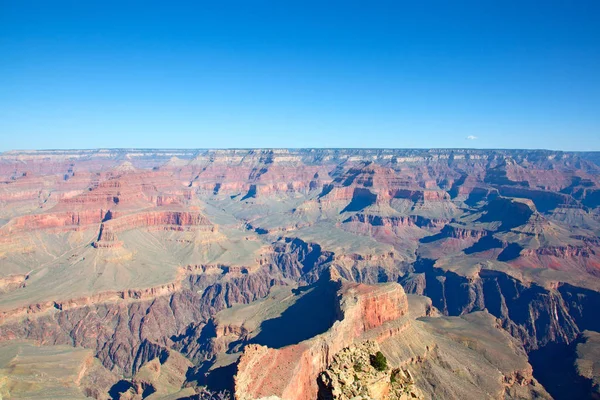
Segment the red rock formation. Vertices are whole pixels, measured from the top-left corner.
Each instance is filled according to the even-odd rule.
[[[592,247],[584,246],[580,246],[567,245],[563,246],[549,246],[543,247],[536,249],[527,249],[522,251],[521,255],[524,256],[538,255],[545,256],[550,256],[562,258],[579,257],[589,257],[595,253]]]
[[[187,226],[202,227],[206,227],[211,230],[213,226],[207,218],[202,214],[198,212],[186,211],[156,211],[144,212],[122,216],[118,218],[112,219],[104,223],[106,227],[115,232],[143,227],[159,227],[169,225],[182,227]]]
[[[188,228],[200,229],[213,232],[217,229],[204,215],[198,212],[182,211],[163,211],[161,210],[131,214],[109,220],[101,224],[98,241],[94,243],[95,248],[117,247],[121,245],[116,240],[117,238],[116,233],[139,228],[148,228],[172,230],[181,230]]]
[[[380,226],[390,228],[405,227],[412,226],[432,228],[441,227],[450,222],[446,219],[437,219],[425,218],[417,215],[397,216],[382,216],[370,214],[358,213],[343,222],[350,223],[356,223],[367,224],[376,227]]]
[[[342,319],[336,322],[329,331],[298,344],[276,349],[258,345],[247,345],[238,365],[238,371],[235,378],[236,390],[236,398],[242,400],[274,396],[286,399],[315,399],[318,390],[316,380],[318,374],[326,368],[336,353],[356,340],[371,338],[383,340],[402,331],[403,327],[407,322],[401,319],[408,311],[407,298],[401,286],[395,283],[378,286],[338,282],[341,299],[339,307]]]
[[[457,239],[473,239],[478,240],[487,235],[488,233],[487,231],[478,229],[472,229],[464,228],[452,225],[447,225],[445,229],[441,232],[445,233],[449,237]]]
[[[99,209],[101,210],[85,210],[74,212],[49,213],[28,215],[12,219],[9,223],[2,227],[0,232],[4,234],[9,234],[34,230],[41,229],[61,228],[68,229],[77,229],[82,226],[100,223],[105,217],[107,210]]]
[[[442,191],[438,190],[418,190],[400,189],[395,190],[391,190],[389,194],[391,198],[408,199],[416,202],[429,201],[444,201],[449,200],[449,196],[447,192]]]

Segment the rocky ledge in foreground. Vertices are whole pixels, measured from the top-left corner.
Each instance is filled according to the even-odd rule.
[[[357,340],[375,339],[382,340],[403,330],[407,321],[404,317],[408,311],[407,297],[399,284],[393,283],[375,286],[351,283],[341,279],[334,270],[330,270],[321,279],[329,279],[329,283],[338,286],[339,302],[337,311],[339,318],[328,331],[305,341],[278,349],[274,349],[259,345],[247,345],[238,364],[238,371],[235,381],[236,398],[244,400],[274,396],[286,399],[315,399],[318,391],[317,377],[333,360],[334,355]]]
[[[367,399],[371,398],[392,399],[414,398],[497,399],[512,398],[535,399],[551,399],[543,387],[532,377],[532,368],[521,344],[500,328],[499,321],[486,312],[478,312],[461,317],[443,317],[433,308],[429,299],[421,296],[407,296],[399,284],[368,285],[352,283],[337,276],[335,270],[328,270],[318,283],[322,285],[337,285],[337,319],[328,331],[298,343],[277,348],[253,344],[247,344],[237,366],[235,381],[235,396],[239,400],[260,399]],[[386,360],[386,365],[378,370],[370,358],[379,356]]]
[[[377,342],[369,340],[358,344],[352,345],[337,353],[330,365],[318,378],[319,390],[318,399],[323,400],[337,399],[346,400],[361,398],[372,398],[386,400],[397,400],[424,399],[423,394],[414,384],[414,380],[409,370],[400,368],[390,369],[387,365],[387,361],[381,352]]]

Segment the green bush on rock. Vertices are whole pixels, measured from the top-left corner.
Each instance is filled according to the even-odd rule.
[[[381,351],[378,351],[375,355],[371,355],[370,358],[370,362],[373,367],[377,370],[379,371],[383,371],[387,369],[387,360],[386,358]]]

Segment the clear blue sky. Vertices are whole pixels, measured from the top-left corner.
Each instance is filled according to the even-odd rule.
[[[31,148],[156,147],[442,147],[545,148],[571,150],[600,150],[600,1],[486,1],[294,1],[290,0],[190,1],[0,0],[0,150]]]

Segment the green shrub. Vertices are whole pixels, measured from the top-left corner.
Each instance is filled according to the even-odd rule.
[[[371,355],[370,358],[371,365],[377,370],[379,371],[383,371],[387,369],[387,360],[386,358],[381,351],[377,351],[376,355]]]

